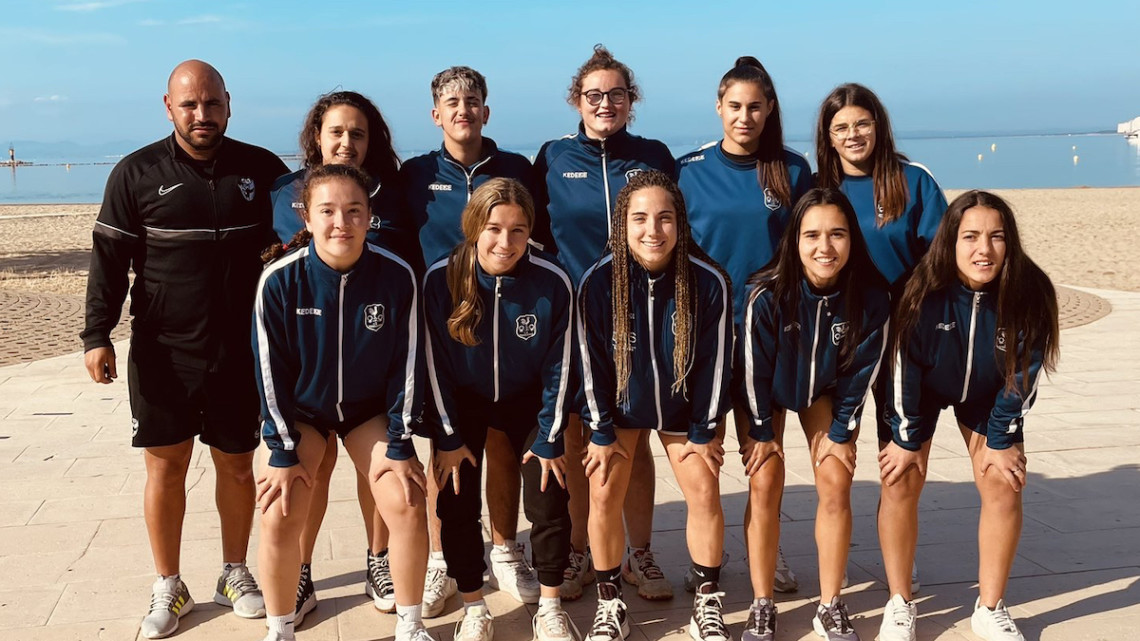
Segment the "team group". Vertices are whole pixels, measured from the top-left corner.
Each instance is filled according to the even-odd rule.
[[[432,118],[444,133],[441,149],[400,164],[386,123],[370,99],[349,90],[322,95],[307,115],[300,137],[304,168],[292,174],[273,153],[224,137],[230,100],[219,72],[202,61],[185,61],[172,72],[164,102],[175,133],[124,158],[112,172],[94,231],[84,339],[86,368],[96,382],[111,383],[118,374],[111,333],[130,287],[132,333],[127,365],[133,429],[147,468],[144,512],[158,576],[141,632],[149,639],[169,636],[194,603],[178,573],[186,480],[195,435],[212,448],[224,562],[213,599],[245,618],[267,617],[269,640],[289,640],[316,603],[311,564],[340,442],[357,470],[357,492],[368,538],[365,590],[380,611],[397,612],[396,640],[429,640],[422,618],[438,616],[458,591],[464,610],[454,636],[459,641],[491,641],[495,622],[483,598],[482,500],[487,500],[491,524],[490,583],[522,602],[539,604],[532,628],[538,641],[616,641],[630,634],[622,581],[648,599],[672,599],[672,588],[650,551],[655,479],[648,432],[656,431],[687,505],[686,539],[692,564],[683,583],[694,594],[689,633],[695,641],[729,641],[719,586],[725,531],[719,484],[729,411],[750,487],[744,525],[753,598],[740,641],[773,641],[778,627],[774,594],[799,587],[779,548],[786,414],[795,411],[809,446],[818,499],[815,527],[820,593],[812,629],[829,641],[858,640],[842,597],[852,525],[850,497],[860,422],[867,398],[874,395],[881,480],[878,531],[889,591],[878,639],[916,639],[918,507],[939,412],[952,405],[980,491],[978,593],[971,620],[974,633],[989,641],[1023,640],[1002,599],[1020,535],[1026,470],[1022,427],[1041,377],[1057,364],[1059,334],[1054,286],[1024,252],[1010,206],[989,192],[969,191],[948,204],[930,172],[897,153],[886,111],[874,93],[859,84],[839,85],[822,101],[815,133],[817,175],[801,154],[785,148],[775,84],[759,61],[742,56],[721,79],[716,102],[725,137],[675,160],[663,144],[627,131],[640,93],[630,69],[599,45],[572,78],[567,100],[581,115],[578,133],[545,143],[532,163],[481,135],[489,116],[486,79],[468,67],[451,67],[432,79]],[[560,605],[597,581],[597,613],[584,636]],[[254,509],[260,509],[259,588],[245,562]],[[520,488],[532,550],[515,541]],[[413,434],[433,442],[429,471],[415,457]],[[252,456],[262,438],[270,453],[255,476]]]

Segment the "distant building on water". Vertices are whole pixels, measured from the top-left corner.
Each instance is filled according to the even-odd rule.
[[[1124,122],[1118,124],[1117,132],[1123,134],[1129,138],[1133,138],[1140,137],[1140,116],[1139,116],[1131,120]]]

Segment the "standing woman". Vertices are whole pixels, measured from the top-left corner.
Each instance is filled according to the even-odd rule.
[[[1034,401],[1042,372],[1054,372],[1059,353],[1058,309],[1051,279],[1024,253],[1012,210],[1001,198],[986,192],[972,190],[956,198],[947,211],[928,253],[919,263],[897,307],[896,360],[889,381],[887,412],[893,439],[879,453],[882,482],[878,527],[891,598],[886,606],[880,634],[883,641],[914,641],[916,609],[909,593],[905,570],[911,567],[918,534],[917,509],[926,474],[932,438],[941,409],[951,405],[970,456],[981,503],[978,531],[979,561],[979,595],[970,621],[975,634],[988,641],[1024,641],[1004,604],[1004,595],[1022,527],[1022,490],[1027,482],[1023,421]]]
[[[581,117],[577,133],[544,144],[535,160],[536,236],[545,237],[547,225],[558,250],[558,257],[576,288],[587,268],[602,256],[609,239],[614,202],[623,186],[637,173],[654,169],[673,175],[675,162],[664,143],[630,134],[627,127],[633,119],[633,104],[642,97],[631,70],[601,45],[595,45],[593,54],[572,77],[567,100]],[[646,439],[631,450],[635,461],[628,508],[630,555],[622,573],[625,580],[637,586],[641,597],[653,600],[673,598],[672,588],[649,549],[654,499],[654,464]],[[588,484],[577,456],[567,459],[567,477],[573,526],[572,551],[562,593],[566,600],[581,598],[583,586],[595,580],[587,550]],[[581,452],[586,440],[580,417],[572,414],[566,434],[566,448],[572,452]],[[573,406],[581,408],[581,390],[577,383],[572,387],[578,396]]]
[[[492,617],[482,597],[483,575],[487,568],[483,558],[481,484],[484,449],[489,429],[503,433],[521,467],[524,480],[524,511],[531,524],[532,556],[540,584],[539,608],[532,625],[538,641],[577,641],[579,635],[562,608],[559,594],[570,551],[570,519],[566,493],[563,437],[569,406],[574,294],[568,277],[551,256],[527,245],[534,222],[533,200],[520,181],[493,177],[475,190],[460,219],[464,240],[445,258],[432,265],[425,278],[424,291],[428,333],[429,375],[435,397],[426,418],[440,434],[434,459],[439,486],[438,511],[441,523],[441,543],[449,574],[455,579],[464,604],[464,616],[455,629],[456,641],[490,641],[493,635]],[[507,490],[488,486],[488,492]]]
[[[749,277],[771,261],[796,201],[811,187],[811,168],[802,154],[784,146],[780,107],[773,81],[761,63],[753,56],[743,56],[722,76],[717,92],[716,110],[721,119],[724,137],[678,159],[678,184],[685,196],[694,239],[729,274],[733,287],[736,335],[741,336]],[[790,592],[799,588],[794,575],[778,553],[775,568],[775,591]],[[736,397],[741,385],[740,359],[736,359],[737,366],[733,373],[734,407],[741,408],[737,426],[745,426],[744,399]],[[686,589],[692,584],[686,576]]]
[[[751,278],[742,339],[743,396],[747,407],[746,434],[741,435],[741,450],[749,485],[749,502],[745,517],[746,539],[754,597],[742,641],[773,641],[776,630],[773,577],[779,538],[779,516],[785,476],[783,443],[786,413],[796,411],[809,445],[818,497],[815,534],[819,564],[820,601],[812,625],[818,635],[833,641],[858,640],[840,596],[852,528],[850,493],[856,458],[856,443],[861,412],[884,353],[890,310],[887,288],[872,264],[851,204],[839,190],[812,188],[798,201],[772,264]]]
[[[378,245],[398,245],[398,236],[389,223],[398,201],[397,186],[398,158],[393,148],[390,131],[377,107],[366,96],[350,91],[338,91],[321,96],[306,116],[300,139],[304,168],[278,178],[271,193],[274,220],[273,227],[281,243],[289,243],[296,233],[305,227],[305,205],[301,197],[306,178],[313,169],[325,165],[345,165],[361,169],[371,178],[369,193],[372,212],[368,224],[368,241]],[[370,485],[362,474],[357,474],[357,495],[368,538],[365,593],[372,598],[376,608],[384,612],[393,612],[395,602],[387,551],[389,532],[373,501]],[[313,503],[308,513],[310,518],[301,532],[302,565],[296,605],[296,627],[300,626],[304,616],[317,606],[311,566],[316,539],[327,508],[330,479],[336,464],[338,450],[335,439],[330,434],[322,463],[314,478]]]
[[[325,164],[310,171],[302,191],[306,227],[290,244],[297,247],[266,267],[259,284],[254,313],[254,346],[262,408],[262,435],[271,452],[258,479],[258,499],[262,512],[259,564],[263,571],[270,641],[292,640],[295,627],[295,598],[301,566],[300,533],[309,524],[314,492],[312,486],[333,434],[340,437],[358,472],[366,476],[377,508],[391,527],[390,542],[398,641],[422,641],[429,637],[421,621],[420,606],[427,563],[425,477],[411,442],[413,424],[418,421],[422,358],[417,278],[409,264],[386,250],[367,244],[369,178],[355,167]]]
[[[589,641],[612,641],[628,636],[629,626],[619,578],[624,536],[622,509],[630,482],[633,448],[652,431],[658,432],[687,505],[686,538],[694,575],[699,579],[688,633],[696,641],[727,641],[730,637],[723,619],[719,579],[724,537],[724,520],[718,479],[724,452],[716,427],[727,411],[732,339],[731,292],[723,272],[692,241],[682,194],[670,177],[660,171],[647,171],[633,176],[617,197],[609,255],[603,257],[585,274],[579,293],[578,333],[583,362],[585,398],[583,416],[592,432],[583,463],[589,481],[590,503],[589,535],[598,582],[598,603]]]
[[[887,111],[874,93],[863,85],[848,83],[837,87],[823,100],[815,133],[818,187],[841,189],[853,205],[872,260],[890,288],[892,301],[897,303],[909,275],[928,248],[946,209],[946,199],[931,173],[922,165],[911,162],[897,151]],[[891,431],[885,417],[886,376],[875,381],[873,392],[877,412],[875,418],[880,449],[891,440]],[[917,565],[912,567],[912,591],[917,593],[920,587]]]

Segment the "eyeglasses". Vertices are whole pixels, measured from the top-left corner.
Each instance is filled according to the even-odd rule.
[[[587,91],[582,94],[589,105],[594,106],[601,104],[603,98],[608,97],[612,105],[620,105],[626,102],[629,92],[626,88],[615,88],[605,92],[595,89]]]
[[[863,136],[869,133],[874,128],[875,120],[862,120],[850,125],[845,123],[833,126],[828,130],[833,137],[841,139],[847,138],[853,135]]]

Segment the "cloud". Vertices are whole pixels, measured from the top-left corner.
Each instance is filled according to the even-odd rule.
[[[34,102],[64,102],[68,100],[68,97],[56,94],[54,94],[47,96],[38,96],[34,98]]]
[[[0,39],[9,44],[15,42],[28,42],[56,46],[79,45],[124,45],[128,42],[123,36],[116,34],[103,32],[83,33],[64,33],[40,31],[29,29],[0,28]]]
[[[55,6],[55,10],[59,11],[80,12],[92,12],[124,5],[149,1],[147,0],[102,0],[98,1],[78,2],[69,2]]]
[[[215,15],[201,15],[203,16],[198,16],[186,18],[179,20],[177,24],[182,25],[190,25],[203,24],[218,23],[222,22],[222,18]]]

